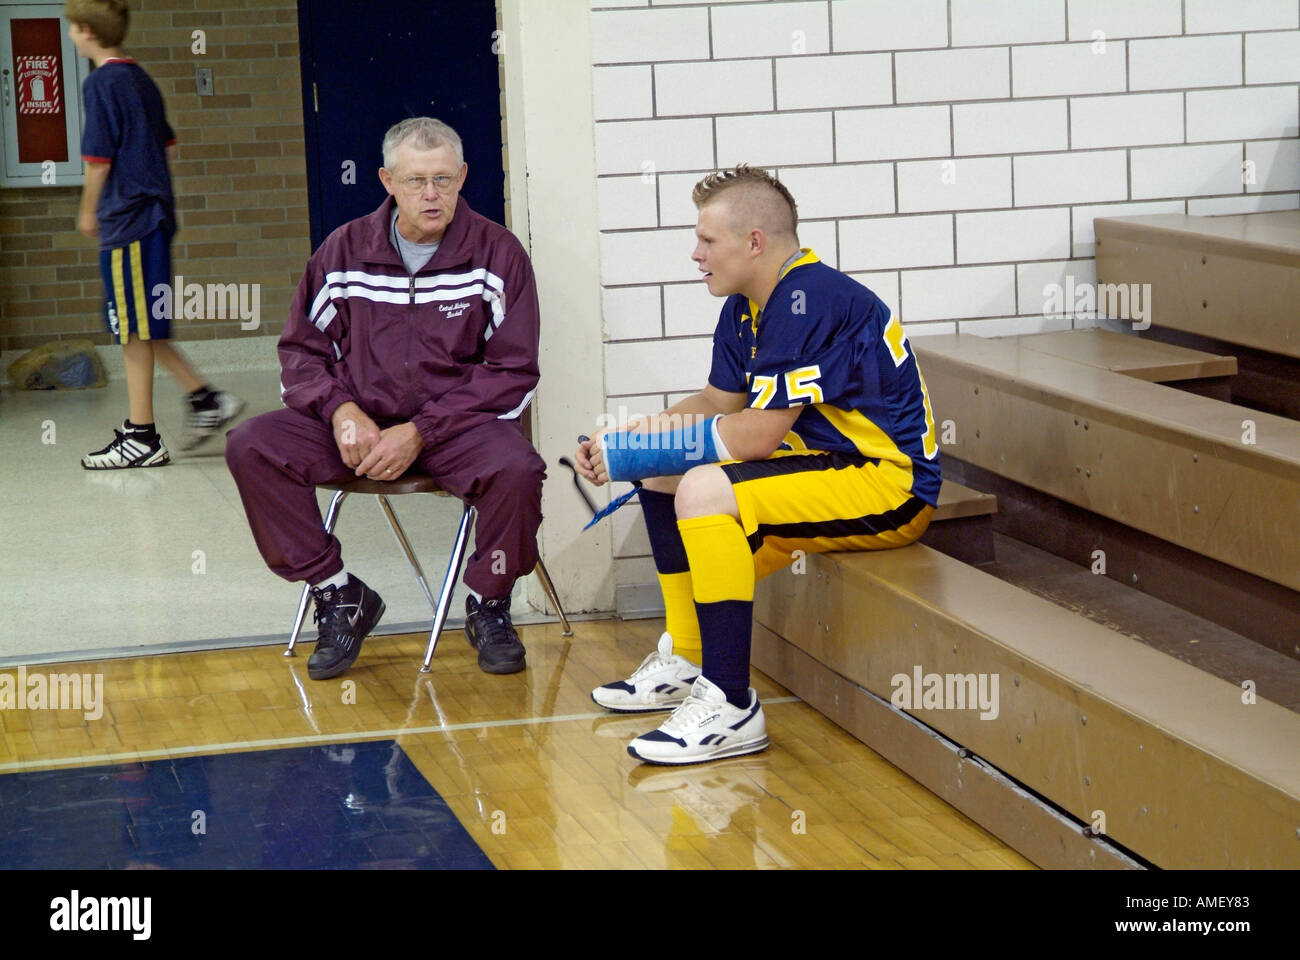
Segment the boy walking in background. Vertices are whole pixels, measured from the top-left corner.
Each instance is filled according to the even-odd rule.
[[[111,334],[123,346],[130,415],[111,443],[81,459],[85,469],[111,469],[166,465],[170,458],[153,421],[153,375],[155,358],[165,366],[187,394],[183,449],[192,449],[234,419],[245,404],[239,398],[210,388],[170,342],[170,309],[155,309],[155,288],[171,286],[170,242],[176,230],[175,207],[168,162],[175,154],[175,135],[166,120],[161,93],[143,69],[119,51],[129,22],[126,0],[69,0],[64,7],[70,34],[79,54],[93,61],[95,68],[82,88],[86,115],[82,145],[85,179],[77,226],[81,233],[100,240],[100,263],[106,291],[106,319]]]

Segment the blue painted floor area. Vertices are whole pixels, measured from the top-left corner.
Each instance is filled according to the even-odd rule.
[[[492,869],[492,864],[394,740],[218,755],[0,776],[0,868],[71,869],[340,869]]]

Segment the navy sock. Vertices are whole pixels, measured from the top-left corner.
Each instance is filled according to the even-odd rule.
[[[648,490],[642,486],[639,496],[657,572],[661,574],[673,574],[684,573],[689,570],[689,562],[677,523],[674,495]]]
[[[127,431],[138,436],[143,439],[149,440],[157,436],[155,421],[145,424],[137,424],[132,422],[128,419],[125,423]]]
[[[729,703],[741,709],[749,707],[749,682],[753,601],[725,600],[712,603],[695,603],[703,639],[703,659],[701,670],[703,676],[723,691]]]
[[[208,384],[204,384],[202,387],[192,393],[188,394],[188,399],[195,409],[202,409],[215,406],[215,392]]]

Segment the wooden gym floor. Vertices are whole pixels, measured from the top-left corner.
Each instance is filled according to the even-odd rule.
[[[124,780],[113,770],[173,767],[166,780],[178,794],[175,832],[191,833],[182,759],[236,754],[241,763],[322,747],[337,761],[340,744],[394,740],[492,864],[499,868],[710,868],[783,867],[911,869],[958,868],[1032,868],[1032,864],[757,671],[753,681],[764,703],[772,746],[762,754],[692,767],[649,767],[626,754],[627,740],[656,726],[663,714],[628,716],[603,713],[588,697],[592,686],[626,676],[656,643],[663,621],[576,622],[574,638],[562,638],[558,624],[520,627],[530,661],[526,672],[502,678],[482,674],[460,629],[444,633],[430,676],[417,673],[425,636],[377,637],[367,641],[358,663],[340,679],[314,683],[305,675],[310,643],[289,660],[278,646],[32,667],[27,673],[103,673],[103,716],[91,721],[75,710],[0,709],[0,806],[17,816],[24,802],[50,816],[49,801],[21,800],[58,769],[89,768],[82,781]],[[138,848],[82,864],[65,851],[59,866],[148,865],[137,793],[131,800],[113,793],[107,804],[131,807],[119,843]],[[356,796],[385,791],[380,780],[353,778],[342,808],[354,814],[367,803]],[[280,828],[296,800],[283,770],[275,776]],[[283,864],[243,843],[240,863],[192,861],[208,865]],[[204,784],[204,805],[226,809],[239,798],[217,797],[217,777]],[[70,802],[64,786],[67,817],[75,820],[91,801]],[[394,857],[373,852],[371,862],[391,866]],[[0,844],[0,867],[40,864],[8,862]],[[257,794],[250,779],[244,795]]]

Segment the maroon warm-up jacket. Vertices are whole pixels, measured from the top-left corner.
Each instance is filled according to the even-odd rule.
[[[532,266],[519,240],[505,228],[475,213],[461,197],[434,257],[412,277],[389,238],[394,199],[390,196],[374,213],[345,224],[332,233],[309,260],[277,347],[282,365],[281,394],[286,406],[328,421],[337,407],[350,399],[377,423],[413,421],[427,445],[437,444],[494,419],[517,419],[533,396],[538,381],[539,313]]]

